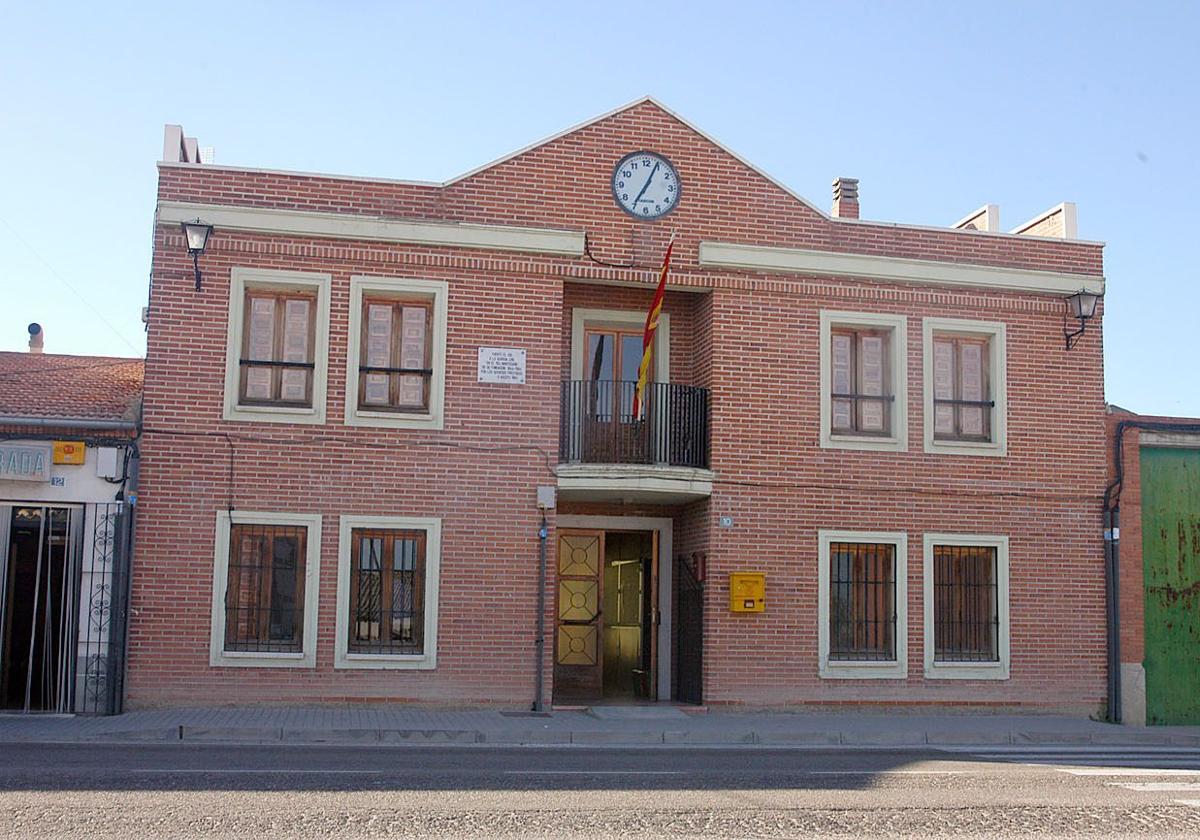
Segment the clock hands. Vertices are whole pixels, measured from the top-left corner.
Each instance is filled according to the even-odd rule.
[[[660,166],[660,162],[656,162],[652,170],[645,183],[635,198],[633,204],[634,206],[642,200],[642,197],[648,188]]]

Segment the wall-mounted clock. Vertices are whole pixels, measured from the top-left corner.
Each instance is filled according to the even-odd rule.
[[[673,165],[664,156],[648,151],[640,151],[629,154],[622,158],[613,171],[612,180],[613,195],[618,205],[635,218],[650,220],[659,218],[674,209],[679,200],[681,187],[678,174]]]

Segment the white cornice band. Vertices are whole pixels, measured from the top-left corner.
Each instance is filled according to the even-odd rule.
[[[158,205],[157,218],[158,223],[178,223],[199,217],[219,230],[223,228],[260,233],[381,241],[409,244],[528,252],[567,256],[581,256],[584,252],[584,235],[582,231],[573,231],[493,225],[444,223],[389,219],[345,214],[163,201]]]
[[[961,286],[1054,295],[1068,295],[1081,290],[1103,294],[1106,280],[1101,276],[1072,274],[973,264],[865,255],[704,241],[700,243],[699,261],[702,266],[829,276],[842,276],[941,286]]]

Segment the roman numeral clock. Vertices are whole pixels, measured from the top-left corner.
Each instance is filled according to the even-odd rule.
[[[612,180],[613,195],[618,205],[626,212],[639,219],[651,220],[659,218],[672,211],[679,202],[680,186],[678,174],[674,167],[664,156],[648,151],[639,151],[627,155],[620,160],[613,171]]]

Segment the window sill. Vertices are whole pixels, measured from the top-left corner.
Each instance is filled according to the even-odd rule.
[[[279,406],[254,406],[226,405],[222,419],[229,421],[310,424],[325,424],[324,411],[313,408],[298,408]]]
[[[433,413],[417,414],[404,414],[388,412],[378,412],[348,408],[345,414],[344,421],[346,426],[428,430],[441,430],[443,426],[442,416]]]
[[[819,670],[820,679],[858,680],[863,679],[877,680],[882,679],[894,679],[901,680],[907,678],[907,665],[903,662],[864,662],[844,661],[830,662],[826,661],[821,663]]]
[[[833,449],[842,449],[866,451],[882,451],[903,452],[907,451],[907,441],[895,437],[881,438],[862,436],[851,436],[826,433],[822,435],[820,443],[822,448]]]
[[[363,654],[345,653],[338,651],[335,663],[335,669],[343,670],[352,669],[377,670],[434,670],[436,666],[436,657],[432,654],[413,655]]]
[[[936,440],[927,438],[925,442],[925,452],[931,454],[942,454],[993,457],[1005,457],[1007,453],[1006,440],[989,443],[970,441]]]
[[[931,663],[927,662],[924,671],[925,679],[995,680],[1000,681],[1010,679],[1009,669],[1006,663],[999,662],[987,663]]]
[[[274,668],[315,668],[315,656],[307,652],[291,653],[231,651],[213,651],[210,657],[210,667],[248,667],[257,668],[261,667]]]

